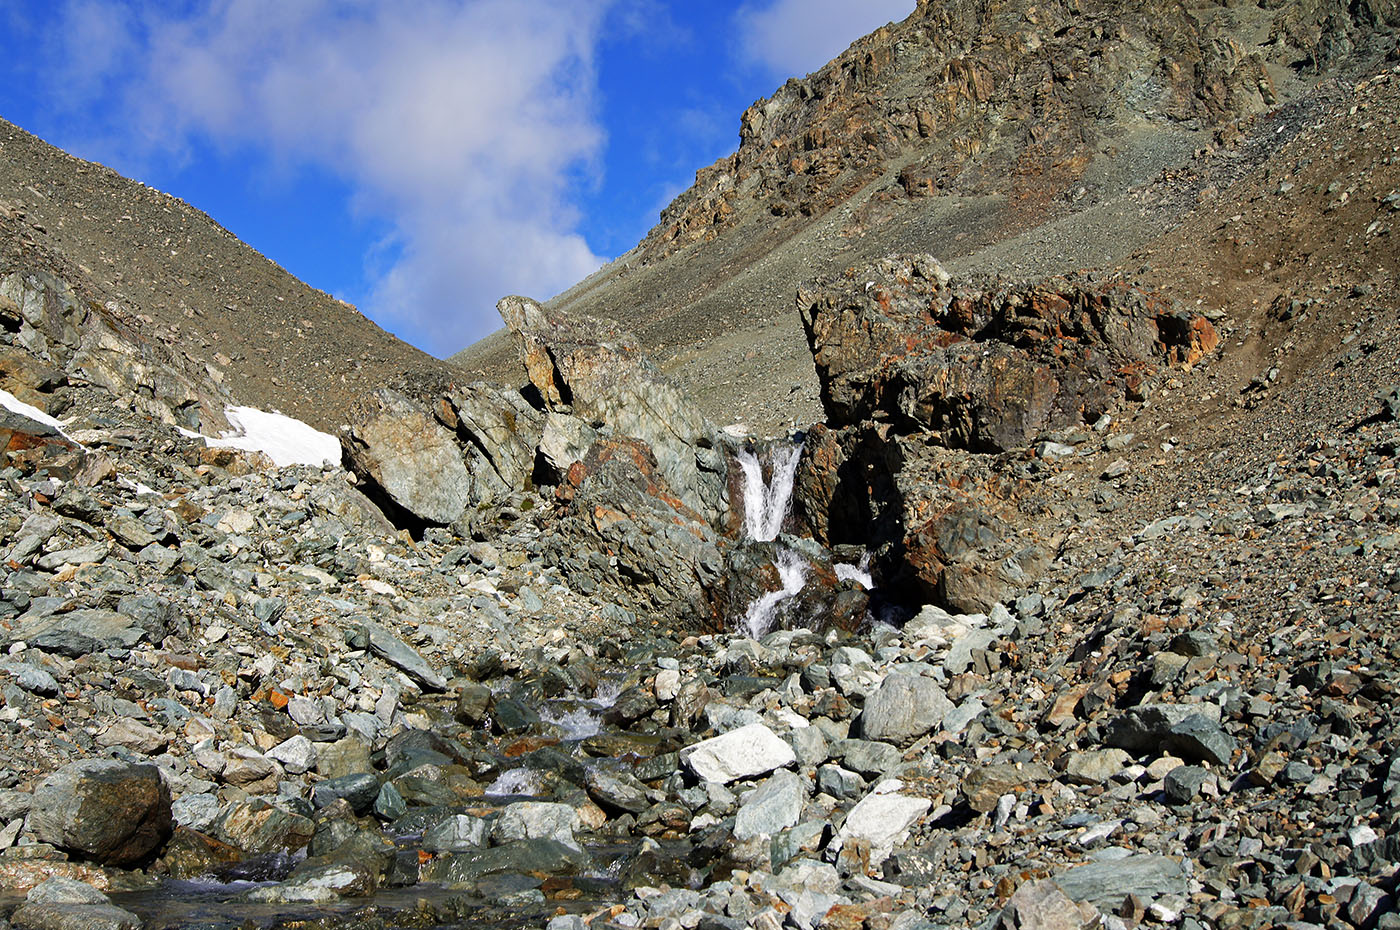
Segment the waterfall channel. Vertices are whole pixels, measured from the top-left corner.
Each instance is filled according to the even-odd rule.
[[[764,482],[763,465],[755,454],[747,450],[738,453],[737,460],[744,474],[744,539],[769,543],[777,538],[790,508],[795,476],[801,453],[801,443],[774,448],[769,456],[770,479]],[[781,590],[765,593],[749,604],[743,623],[744,630],[753,638],[760,638],[772,629],[779,604],[801,593],[809,566],[805,559],[790,549],[781,547],[773,561],[782,585]]]

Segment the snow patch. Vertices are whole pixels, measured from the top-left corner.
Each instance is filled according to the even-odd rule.
[[[317,430],[300,420],[278,413],[245,406],[232,406],[225,409],[225,416],[231,427],[216,438],[210,437],[181,428],[180,432],[187,437],[201,439],[210,447],[263,452],[279,467],[301,464],[316,466],[339,463],[341,456],[340,442],[337,437]]]
[[[64,428],[65,424],[41,410],[21,401],[12,394],[0,388],[0,405],[13,412],[57,430],[67,438]]]

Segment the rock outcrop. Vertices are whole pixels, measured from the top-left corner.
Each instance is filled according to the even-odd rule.
[[[642,440],[656,457],[657,469],[685,505],[712,523],[721,523],[726,507],[727,463],[715,427],[704,418],[692,398],[661,374],[642,353],[633,337],[598,322],[565,317],[523,297],[506,297],[497,306],[517,342],[530,382],[547,411],[569,414],[595,428],[605,428],[612,436]]]
[[[1204,316],[1180,312],[1161,299],[1124,283],[1077,276],[1024,285],[954,285],[935,258],[922,255],[894,257],[800,289],[797,300],[815,359],[829,426],[842,427],[877,418],[889,421],[901,432],[923,432],[946,447],[1000,453],[1026,446],[1048,431],[1093,422],[1130,399],[1142,399],[1161,367],[1194,365],[1216,349],[1219,337]]]

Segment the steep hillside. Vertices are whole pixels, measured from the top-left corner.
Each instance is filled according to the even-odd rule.
[[[433,377],[445,370],[443,365],[380,329],[350,306],[308,286],[254,251],[200,211],[99,165],[73,158],[13,125],[0,120],[0,275],[53,270],[98,314],[117,322],[126,339],[139,339],[214,394],[224,387],[241,403],[281,411],[327,430],[338,427],[356,397],[407,372]]]
[[[1175,225],[1195,202],[1196,188],[1182,167],[1228,179],[1259,159],[1279,125],[1293,133],[1309,108],[1332,96],[1331,77],[1361,74],[1393,50],[1400,16],[1394,3],[1232,3],[1216,4],[959,2],[922,4],[906,21],[873,32],[815,74],[788,83],[744,113],[737,152],[698,172],[696,184],[664,211],[657,226],[637,248],[554,300],[552,307],[612,319],[631,329],[665,369],[702,397],[712,418],[771,430],[819,417],[816,386],[792,300],[797,283],[902,251],[930,251],[954,271],[1035,275],[1111,265]],[[519,380],[509,346],[499,333],[455,356],[452,361],[506,380]],[[1263,129],[1257,119],[1267,112],[1281,114]]]

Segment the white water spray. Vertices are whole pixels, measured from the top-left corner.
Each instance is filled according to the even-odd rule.
[[[743,623],[750,637],[757,639],[767,634],[772,628],[779,603],[798,595],[804,586],[808,565],[804,559],[791,550],[784,548],[779,551],[774,564],[778,571],[782,586],[781,590],[764,594],[750,603]]]
[[[868,550],[862,557],[858,565],[849,563],[839,563],[834,565],[835,573],[838,579],[845,581],[854,581],[866,590],[871,590],[873,586],[873,578],[869,570],[871,554]]]
[[[769,482],[764,483],[762,465],[753,453],[745,450],[738,453],[737,460],[745,476],[744,499],[744,533],[747,538],[758,541],[772,541],[778,536],[790,506],[796,472],[800,459],[801,445],[793,445],[773,450],[771,457],[771,476]]]
[[[770,454],[770,479],[764,482],[762,465],[754,453],[746,450],[738,453],[737,460],[744,474],[744,535],[746,539],[759,542],[768,542],[776,539],[788,514],[802,446],[797,444],[774,449]],[[796,596],[803,588],[809,566],[805,559],[787,548],[778,549],[774,563],[782,586],[780,590],[763,594],[749,604],[743,624],[745,630],[752,638],[759,638],[768,633],[774,625],[778,606],[784,601]]]

